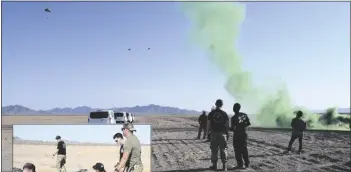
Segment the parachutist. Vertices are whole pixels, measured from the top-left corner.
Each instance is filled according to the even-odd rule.
[[[131,51],[130,47],[128,50],[129,51]]]

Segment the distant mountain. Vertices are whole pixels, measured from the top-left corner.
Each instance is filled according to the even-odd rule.
[[[99,108],[93,108],[86,106],[79,107],[73,108],[56,108],[49,110],[35,110],[19,105],[12,105],[8,106],[2,107],[2,114],[5,115],[56,115],[60,114],[65,115],[85,115],[93,111],[100,110]],[[163,115],[163,114],[167,115],[172,115],[195,114],[199,114],[200,112],[193,110],[180,109],[175,107],[160,106],[158,105],[151,104],[146,106],[125,107],[119,108],[113,107],[115,108],[108,108],[114,111],[118,111],[135,113],[139,115]]]

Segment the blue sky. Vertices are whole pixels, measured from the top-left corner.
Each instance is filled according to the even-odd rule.
[[[59,135],[65,140],[76,141],[80,142],[103,143],[110,143],[114,144],[113,135],[119,132],[122,133],[121,129],[123,125],[13,125],[13,135],[22,138],[20,139],[31,140],[55,141],[55,136]],[[142,144],[150,144],[151,137],[150,132],[151,134],[151,129],[150,125],[135,125],[136,130],[135,134],[139,139]]]
[[[50,109],[56,107],[73,107],[85,105],[98,108],[103,108],[154,104],[165,105],[198,110],[209,109],[217,98],[224,99],[224,108],[230,110],[235,100],[224,90],[225,78],[217,67],[211,63],[205,51],[191,44],[189,39],[190,22],[184,15],[179,2],[30,2],[2,2],[2,48],[3,106],[17,104],[23,105],[34,109]],[[246,2],[246,18],[242,26],[238,44],[238,48],[243,59],[243,67],[252,72],[257,80],[267,77],[281,78],[287,85],[294,104],[314,109],[323,109],[330,106],[350,107],[350,3],[332,2]],[[53,13],[45,13],[44,8],[51,8]]]

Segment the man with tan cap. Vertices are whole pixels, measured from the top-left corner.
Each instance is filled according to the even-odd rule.
[[[126,138],[127,139],[124,144],[124,150],[122,158],[116,168],[115,171],[119,172],[120,171],[125,167],[128,160],[130,164],[129,165],[128,172],[142,172],[143,170],[143,165],[141,159],[141,145],[139,139],[132,133],[137,131],[134,128],[133,124],[129,123],[125,124],[124,123],[122,130],[123,134]]]

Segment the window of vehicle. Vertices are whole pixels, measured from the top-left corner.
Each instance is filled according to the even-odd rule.
[[[91,112],[90,114],[90,118],[93,119],[109,118],[107,117],[109,116],[108,112]]]
[[[125,115],[123,113],[117,112],[119,113],[114,113],[115,115],[115,117],[123,117]]]

